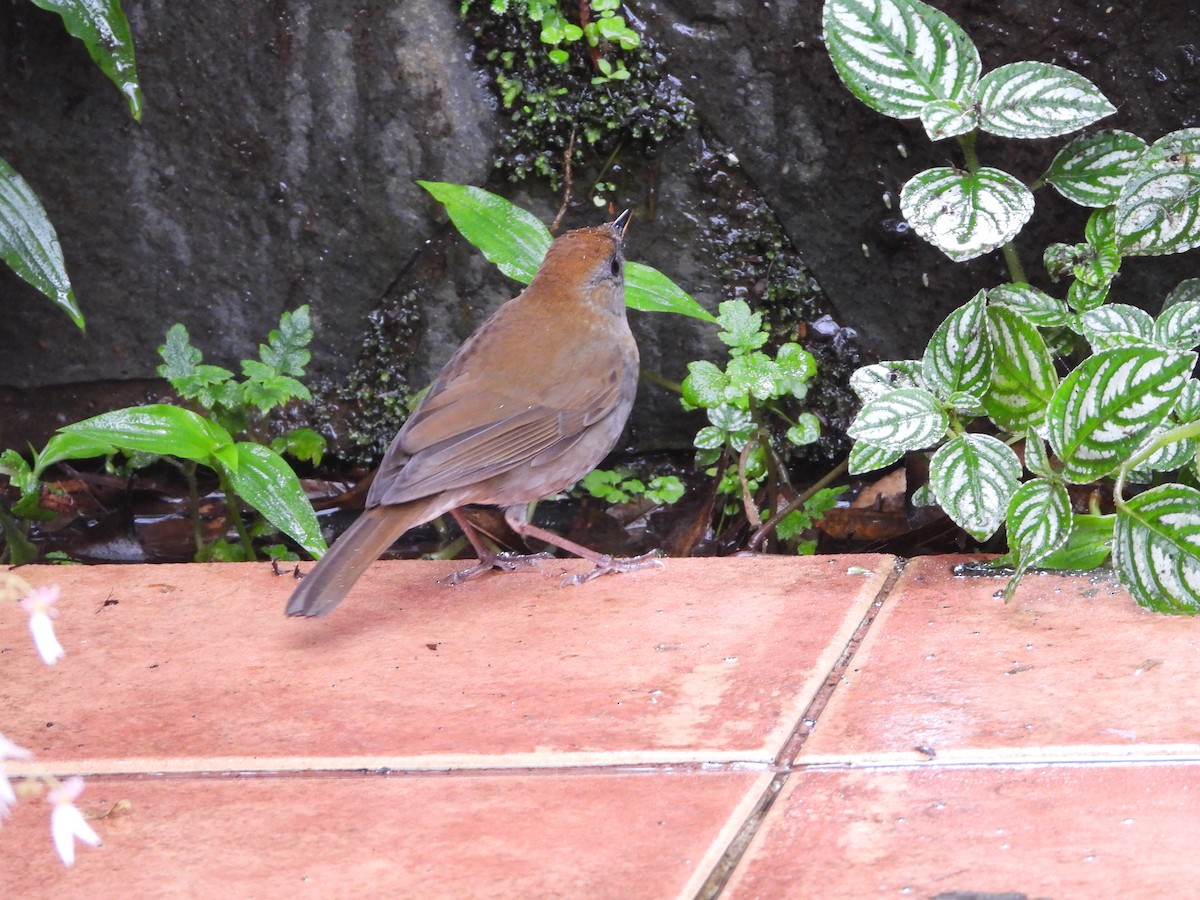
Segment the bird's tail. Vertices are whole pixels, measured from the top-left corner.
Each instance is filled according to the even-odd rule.
[[[366,569],[396,540],[410,528],[427,520],[428,504],[420,500],[404,504],[374,507],[366,510],[340,537],[304,578],[292,594],[286,607],[287,616],[324,617],[340,604]]]

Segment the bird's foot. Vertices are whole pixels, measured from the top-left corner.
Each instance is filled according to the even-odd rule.
[[[579,585],[603,575],[628,572],[651,567],[662,567],[663,563],[659,556],[659,551],[654,550],[640,556],[623,559],[614,558],[606,555],[601,558],[591,570],[577,575],[564,577],[562,585]]]
[[[439,583],[446,585],[456,585],[475,578],[494,569],[500,569],[506,571],[513,571],[524,566],[534,566],[542,560],[554,558],[552,553],[543,552],[534,554],[523,554],[502,553],[492,554],[481,560],[475,565],[445,577]]]

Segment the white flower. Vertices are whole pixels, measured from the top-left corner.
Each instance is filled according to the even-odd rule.
[[[65,652],[54,632],[52,619],[59,613],[55,606],[59,598],[60,590],[56,584],[45,587],[35,587],[20,601],[22,608],[30,615],[29,626],[37,651],[46,665],[53,665]]]
[[[3,759],[27,759],[33,756],[31,752],[16,745],[0,734],[0,821],[6,816],[16,803],[16,796],[6,774],[3,763]]]
[[[53,840],[58,854],[64,865],[72,866],[75,860],[74,840],[78,839],[94,847],[102,845],[100,839],[86,822],[81,812],[75,807],[74,802],[84,787],[83,779],[77,776],[71,778],[49,792],[49,800],[54,806],[51,816],[51,827]]]

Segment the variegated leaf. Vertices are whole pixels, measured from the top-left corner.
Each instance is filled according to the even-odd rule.
[[[1073,71],[1047,63],[1024,61],[998,67],[982,78],[977,91],[981,129],[1000,136],[1014,138],[1050,138],[1073,132],[1116,112],[1115,108],[1089,80]]]
[[[897,462],[903,455],[903,451],[881,447],[862,441],[856,441],[849,454],[848,471],[850,475],[857,475],[883,468]]]
[[[1114,204],[1122,187],[1147,145],[1141,138],[1128,132],[1112,130],[1079,136],[1066,145],[1056,156],[1043,178],[1063,196],[1081,206],[1101,208]]]
[[[1149,457],[1137,464],[1137,469],[1127,474],[1128,480],[1137,483],[1149,483],[1153,478],[1154,473],[1163,472],[1174,472],[1184,467],[1195,454],[1196,446],[1193,440],[1185,439],[1171,442],[1161,447]],[[1135,459],[1174,426],[1169,419],[1152,431],[1132,455]]]
[[[1076,483],[1088,483],[1111,473],[1141,445],[1148,434],[1164,420],[1176,403],[1196,358],[1194,354],[1172,352],[1144,346],[1133,346],[1100,352],[1088,358],[1062,381],[1051,400],[1047,413],[1046,426],[1050,445],[1063,465],[1063,478]]]
[[[904,451],[921,449],[935,444],[945,433],[948,426],[948,416],[930,392],[916,388],[902,388],[883,395],[864,405],[847,432],[851,438],[894,450]]]
[[[919,235],[936,246],[955,262],[969,260],[991,251],[1010,241],[1030,218],[1034,207],[1033,195],[1020,181],[998,169],[983,167],[974,174],[952,168],[935,168],[919,173],[907,182],[901,193],[901,208],[905,217]]]
[[[1186,301],[1200,301],[1200,278],[1193,278],[1182,281],[1170,292],[1163,302],[1163,311],[1176,304]]]
[[[1046,328],[1055,328],[1066,324],[1069,314],[1065,303],[1026,283],[1010,283],[997,286],[988,291],[989,304],[1002,306],[1019,313],[1035,325]]]
[[[1009,547],[1019,555],[1021,568],[1030,565],[1053,552],[1065,543],[1071,531],[1072,513],[1068,492],[1060,482],[1039,478],[1024,483],[1013,493],[1007,509],[1006,524]]]
[[[1038,329],[1020,314],[1001,305],[988,308],[988,329],[993,347],[994,363],[990,389],[983,401],[988,417],[1000,428],[1011,433],[1022,433],[1044,420],[1045,411],[1058,384],[1058,377],[1050,354]]]
[[[959,392],[981,397],[991,382],[992,360],[993,355],[986,320],[986,293],[980,290],[972,299],[949,315],[936,330],[928,343],[922,362],[924,379],[932,393],[947,401],[952,394]]]
[[[1118,507],[1113,548],[1114,565],[1123,584],[1140,605],[1159,612],[1192,615],[1200,612],[1200,491],[1177,483],[1152,488],[1126,501]]]
[[[1200,381],[1194,378],[1189,378],[1185,383],[1178,402],[1173,411],[1173,418],[1180,424],[1186,424],[1200,419]]]
[[[1200,300],[1184,300],[1167,307],[1154,322],[1153,335],[1154,341],[1163,346],[1176,349],[1191,350],[1200,345]]]
[[[964,104],[949,100],[936,100],[925,105],[921,111],[920,118],[930,140],[935,141],[962,135],[974,130],[978,125],[978,118],[973,104]]]
[[[1100,306],[1082,313],[1078,320],[1079,328],[1095,352],[1136,343],[1148,343],[1152,341],[1154,332],[1154,321],[1148,313],[1131,305],[1113,303]]]
[[[1116,204],[1116,224],[1120,239],[1120,248],[1126,255],[1159,255],[1182,252],[1200,245],[1200,129],[1189,129],[1172,133],[1157,141],[1143,154],[1121,191]]]
[[[1035,431],[1031,429],[1027,434],[1024,449],[1024,461],[1026,469],[1035,476],[1050,477],[1054,474],[1046,448],[1045,440]]]
[[[850,377],[849,384],[861,402],[866,403],[890,391],[904,387],[924,388],[925,384],[921,375],[921,360],[887,361],[858,368]]]
[[[823,13],[824,42],[838,75],[855,96],[877,111],[894,118],[916,118],[931,101],[950,100],[970,105],[969,94],[982,71],[978,52],[968,36],[948,16],[918,0],[826,0]]]
[[[929,473],[930,484],[939,504],[951,519],[978,540],[985,540],[995,532],[1003,521],[1010,498],[1017,486],[1021,475],[1021,464],[1014,451],[993,436],[973,433],[956,436],[937,450],[931,459]]]

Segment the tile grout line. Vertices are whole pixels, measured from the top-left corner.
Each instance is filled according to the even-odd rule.
[[[828,675],[775,759],[776,773],[696,894],[694,900],[716,900],[722,893],[778,796],[793,772],[794,761],[817,721],[886,600],[892,593],[908,562],[906,558],[896,557],[892,571],[876,593],[863,617]]]

